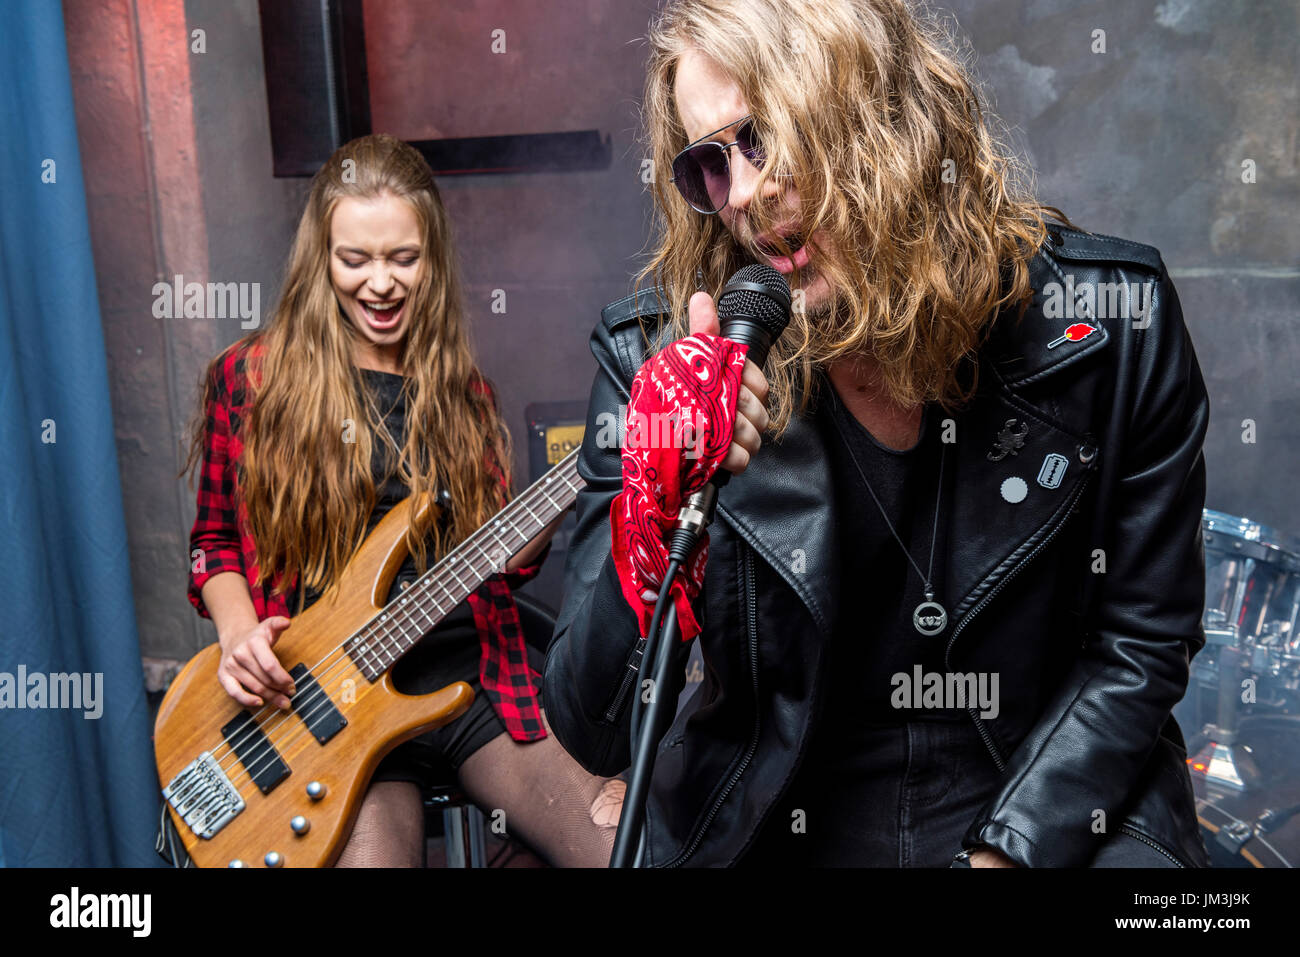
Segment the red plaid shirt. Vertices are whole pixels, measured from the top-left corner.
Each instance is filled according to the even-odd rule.
[[[250,406],[246,374],[246,362],[259,359],[262,351],[245,340],[227,351],[212,372],[212,397],[206,411],[209,438],[204,454],[197,495],[197,516],[190,535],[191,567],[188,598],[202,617],[211,617],[201,599],[201,588],[211,576],[224,572],[237,572],[246,577],[258,621],[275,615],[290,617],[286,595],[296,587],[296,578],[282,594],[272,593],[284,578],[281,573],[264,585],[257,585],[258,567],[254,543],[248,528],[246,505],[237,498],[236,468],[241,452],[240,425]],[[535,680],[541,677],[529,667],[522,628],[511,591],[536,576],[549,550],[549,542],[537,562],[511,573],[492,575],[469,598],[481,640],[480,677],[483,690],[514,740],[529,741],[545,738]],[[489,451],[487,463],[501,484],[503,507],[509,496],[509,482]],[[491,388],[480,378],[476,388],[492,398]]]

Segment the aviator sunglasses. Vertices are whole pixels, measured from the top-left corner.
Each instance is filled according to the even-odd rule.
[[[706,214],[715,214],[727,205],[731,184],[730,169],[728,155],[730,147],[737,146],[746,159],[756,168],[761,168],[765,160],[765,153],[755,130],[753,118],[748,115],[700,138],[704,140],[734,126],[738,126],[735,140],[726,144],[698,141],[679,152],[672,163],[672,181],[688,204],[697,211]]]

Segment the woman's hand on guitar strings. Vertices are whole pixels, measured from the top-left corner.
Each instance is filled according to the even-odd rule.
[[[290,624],[290,619],[280,616],[272,616],[228,640],[220,640],[221,658],[217,673],[219,682],[228,694],[241,705],[248,707],[261,707],[266,700],[271,700],[275,707],[287,711],[291,706],[290,698],[295,692],[292,678],[282,666],[272,649],[279,636]]]

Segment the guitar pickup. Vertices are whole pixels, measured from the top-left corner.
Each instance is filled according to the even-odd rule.
[[[264,795],[268,793],[291,772],[261,728],[248,711],[242,711],[221,729],[223,736],[237,756],[252,780]]]
[[[346,726],[347,722],[323,688],[305,665],[298,663],[289,672],[294,681],[295,693],[291,702],[292,709],[306,725],[318,742],[323,745]]]

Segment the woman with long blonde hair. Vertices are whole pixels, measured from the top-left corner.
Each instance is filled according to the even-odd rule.
[[[341,146],[316,175],[296,233],[280,301],[268,326],[227,348],[208,367],[186,471],[199,470],[198,513],[190,543],[204,555],[190,577],[189,598],[201,616],[212,618],[222,648],[219,681],[234,700],[247,707],[288,707],[294,684],[274,653],[275,638],[334,582],[366,535],[403,499],[438,493],[450,507],[410,514],[409,557],[394,581],[389,599],[504,507],[510,496],[511,443],[489,383],[476,366],[466,331],[451,226],[431,171],[416,149],[389,135],[370,135]],[[465,679],[477,694],[464,716],[393,750],[374,777],[338,866],[419,866],[423,859],[423,813],[418,784],[450,768],[480,808],[505,811],[508,828],[557,865],[605,865],[614,831],[592,817],[604,780],[583,772],[549,735],[538,695],[540,655],[526,646],[510,591],[537,574],[558,518],[423,638],[393,669],[398,690],[419,694]]]

